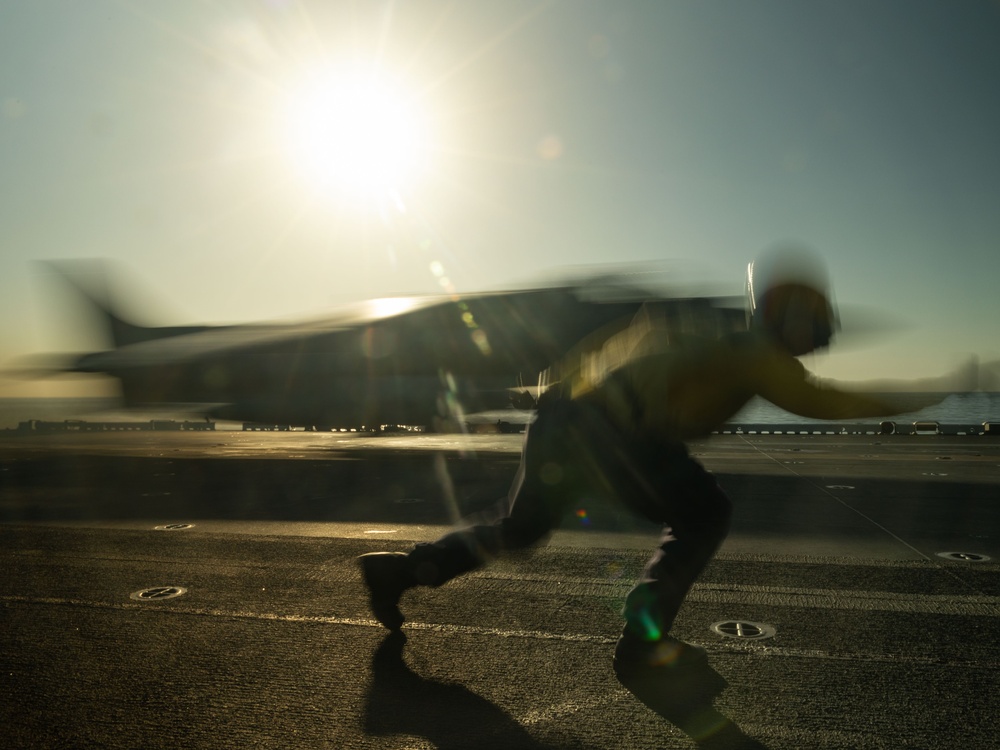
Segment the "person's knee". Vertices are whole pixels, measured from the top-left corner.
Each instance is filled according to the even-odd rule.
[[[733,513],[733,506],[729,497],[713,479],[709,477],[710,481],[704,483],[695,491],[686,493],[682,501],[674,503],[673,518],[667,521],[672,524],[695,525],[704,525],[728,529]]]
[[[680,512],[676,512],[668,522],[671,538],[685,548],[703,550],[711,555],[725,539],[730,531],[733,508],[730,499],[721,491],[705,495],[686,507]],[[696,558],[703,554],[695,554]]]

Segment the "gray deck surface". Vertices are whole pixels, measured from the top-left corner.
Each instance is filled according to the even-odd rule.
[[[406,549],[414,540],[434,539],[456,519],[504,493],[521,449],[520,436],[360,436],[347,434],[209,432],[197,433],[73,434],[0,438],[0,746],[15,748],[373,748],[397,750],[519,748],[686,748],[720,739],[710,731],[725,717],[766,748],[995,748],[1000,701],[1000,440],[985,436],[719,436],[692,444],[692,451],[717,475],[737,506],[733,533],[686,601],[675,634],[706,647],[719,687],[684,732],[617,682],[610,666],[622,600],[657,539],[657,529],[604,502],[587,503],[539,550],[506,558],[441,588],[412,591],[404,599],[406,643],[395,641],[371,618],[354,558],[365,551]],[[763,641],[725,638],[710,627],[730,619],[771,625],[776,635]],[[171,599],[135,600],[130,595],[154,587],[175,587],[186,592]],[[991,557],[977,562],[940,557],[950,551]],[[194,525],[175,531],[155,527],[177,523]]]

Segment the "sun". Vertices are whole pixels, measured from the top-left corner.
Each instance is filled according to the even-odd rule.
[[[401,197],[417,178],[423,165],[426,150],[424,120],[416,104],[416,99],[384,76],[354,71],[325,70],[310,77],[293,94],[288,111],[288,136],[295,165],[316,187],[346,198],[401,201]]]

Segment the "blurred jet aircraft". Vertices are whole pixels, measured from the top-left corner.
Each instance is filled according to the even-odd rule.
[[[108,295],[88,290],[64,268],[56,267],[107,325],[114,348],[74,357],[59,368],[63,372],[104,373],[119,379],[126,407],[185,407],[218,419],[324,428],[350,427],[376,429],[384,425],[411,425],[437,429],[460,424],[470,413],[533,406],[532,392],[540,373],[586,336],[605,326],[625,325],[645,303],[663,305],[672,319],[731,329],[746,325],[741,300],[708,297],[681,299],[603,280],[554,287],[468,295],[394,298],[363,302],[326,319],[296,324],[219,326],[145,327],[123,319]]]

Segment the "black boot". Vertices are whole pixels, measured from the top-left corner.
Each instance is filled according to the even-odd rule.
[[[387,552],[365,554],[357,558],[366,584],[369,590],[371,609],[377,620],[391,631],[398,631],[405,620],[398,606],[403,592],[416,584],[407,555],[403,553]]]
[[[616,673],[620,680],[626,681],[632,678],[666,677],[684,671],[688,668],[701,668],[707,666],[707,652],[702,648],[669,636],[664,636],[657,642],[645,642],[625,634],[617,642],[613,665]]]

